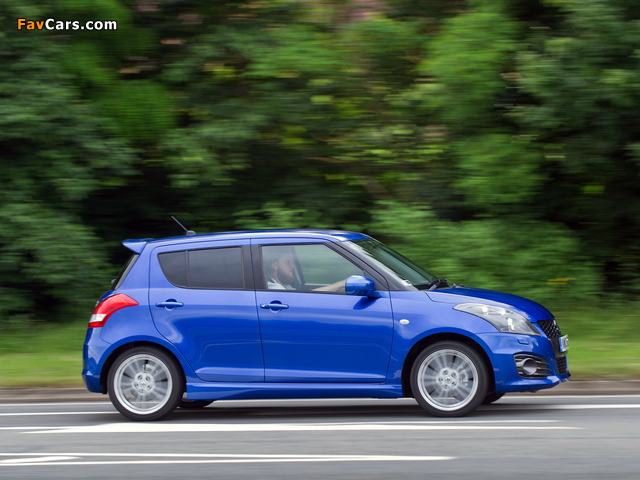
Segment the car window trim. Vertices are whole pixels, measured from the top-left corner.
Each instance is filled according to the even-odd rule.
[[[247,274],[251,268],[246,265],[251,257],[245,253],[247,245],[226,245],[224,246],[217,246],[178,250],[172,251],[164,251],[156,254],[160,268],[168,282],[177,288],[193,290],[235,291],[239,291],[254,290],[253,285],[252,276]],[[221,288],[199,287],[193,287],[190,285],[191,281],[189,263],[189,252],[194,251],[214,250],[225,249],[236,249],[241,248],[241,254],[240,259],[242,264],[241,266],[242,280],[243,288]],[[167,276],[159,256],[169,253],[184,253],[185,255],[187,282],[189,286],[177,285]]]

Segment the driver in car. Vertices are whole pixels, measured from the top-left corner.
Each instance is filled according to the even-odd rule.
[[[289,290],[297,290],[292,284],[296,283],[295,276],[295,271],[296,267],[291,254],[286,253],[273,257],[265,262],[267,268],[267,281],[268,289]]]
[[[265,265],[267,284],[268,289],[273,290],[295,290],[299,289],[299,284],[296,278],[296,266],[291,253],[287,252],[278,251],[277,247],[273,247],[269,250],[269,254],[265,256]],[[346,279],[328,285],[315,288],[312,291],[321,291],[337,293],[344,293]]]

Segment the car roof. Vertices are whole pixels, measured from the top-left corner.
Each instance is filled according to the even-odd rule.
[[[173,244],[195,243],[219,240],[250,239],[283,238],[294,240],[297,238],[312,238],[324,241],[340,242],[366,239],[371,237],[361,233],[338,230],[326,229],[272,229],[268,230],[255,230],[245,231],[223,232],[188,235],[155,239],[151,238],[133,239],[124,240],[122,244],[129,249],[138,254],[149,244],[156,246],[169,246]]]

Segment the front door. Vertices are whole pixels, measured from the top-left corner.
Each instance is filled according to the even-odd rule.
[[[361,268],[334,249],[323,243],[278,244],[278,239],[260,243],[253,251],[260,259],[263,278],[256,293],[265,366],[265,382],[366,382],[381,383],[386,379],[393,336],[393,324],[390,300],[385,291],[379,299],[344,294],[344,280],[351,275],[367,274]],[[261,282],[257,274],[256,283]]]

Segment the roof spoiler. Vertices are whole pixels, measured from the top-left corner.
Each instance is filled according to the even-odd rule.
[[[124,240],[122,243],[125,247],[137,254],[141,253],[149,241],[154,240],[151,238],[147,238],[143,239],[132,239]]]

